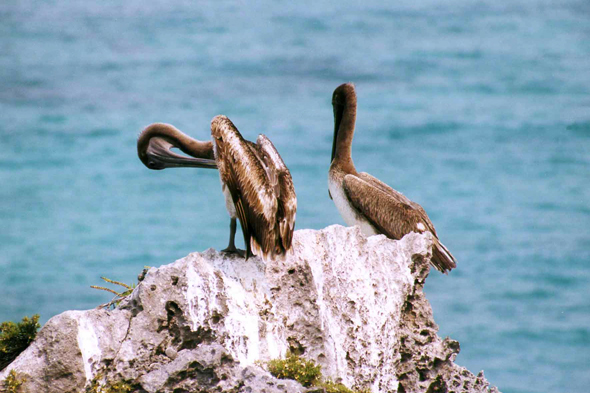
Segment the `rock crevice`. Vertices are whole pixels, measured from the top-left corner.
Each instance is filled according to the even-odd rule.
[[[295,232],[292,252],[285,258],[264,263],[258,258],[243,259],[211,250],[191,254],[171,264],[151,269],[130,296],[113,310],[68,311],[53,318],[43,327],[34,343],[0,374],[0,382],[14,369],[26,378],[25,391],[80,392],[92,383],[106,385],[121,382],[139,392],[306,392],[296,381],[275,379],[258,363],[284,356],[288,350],[320,363],[323,375],[352,388],[383,392],[498,392],[485,379],[482,372],[476,376],[453,362],[460,348],[457,341],[439,338],[431,309],[422,289],[430,268],[432,238],[430,234],[410,234],[397,242],[380,235],[365,238],[356,227],[346,228],[336,225],[320,230],[300,230]]]

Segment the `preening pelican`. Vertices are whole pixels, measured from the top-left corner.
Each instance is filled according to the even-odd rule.
[[[183,133],[172,125],[163,123],[154,123],[145,128],[140,134],[137,143],[138,155],[143,164],[150,169],[157,170],[174,167],[197,167],[215,169],[216,165],[214,158],[212,141],[205,142],[194,139]],[[177,148],[193,157],[188,157],[177,154],[171,151],[172,148]]]
[[[335,125],[331,164],[329,172],[329,193],[345,222],[350,226],[359,225],[363,233],[367,236],[378,234],[383,234],[392,239],[400,239],[406,234],[412,232],[421,233],[429,230],[434,236],[434,241],[432,263],[438,270],[444,273],[456,267],[455,258],[439,240],[435,228],[422,207],[368,173],[356,171],[351,155],[351,149],[355,126],[357,102],[354,84],[348,83],[340,86],[334,91],[332,101]]]
[[[291,176],[280,155],[266,136],[260,134],[256,144],[243,139],[238,131],[226,116],[217,116],[212,120],[211,127],[213,142],[198,141],[188,136],[169,124],[155,123],[145,128],[139,136],[137,144],[139,157],[146,167],[156,170],[174,167],[194,167],[219,169],[223,192],[226,200],[226,207],[231,218],[230,225],[230,237],[228,247],[222,251],[244,254],[235,247],[236,218],[240,219],[246,246],[246,259],[254,252],[266,258],[282,255],[290,249],[293,235],[297,202]],[[172,148],[177,148],[192,157],[180,155],[171,151]]]
[[[239,218],[246,246],[246,259],[253,253],[261,254],[265,259],[285,254],[290,248],[294,229],[297,201],[290,173],[279,154],[267,137],[263,135],[259,136],[256,144],[246,141],[228,118],[220,115],[212,119],[211,126],[214,154],[219,172],[223,192],[226,198],[226,206],[232,219]]]

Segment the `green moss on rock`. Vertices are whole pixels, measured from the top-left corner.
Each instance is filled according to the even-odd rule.
[[[127,383],[122,381],[112,382],[99,382],[103,379],[103,375],[99,372],[91,382],[86,388],[85,393],[129,393],[135,391],[131,385]]]
[[[15,370],[11,370],[7,376],[3,383],[4,385],[4,391],[8,393],[23,393],[22,385],[26,382],[26,378],[18,375]]]
[[[40,327],[38,321],[40,316],[34,314],[32,318],[24,317],[21,322],[17,323],[11,321],[0,323],[0,370],[4,369],[9,364],[23,351],[27,348],[37,335],[37,331]]]
[[[326,393],[369,393],[371,390],[352,390],[340,383],[335,383],[329,379],[325,380],[321,373],[321,366],[316,364],[314,361],[306,359],[288,352],[285,359],[274,359],[267,362],[268,371],[274,376],[280,379],[292,379],[298,382],[305,387],[316,387],[322,389]]]
[[[307,360],[296,355],[288,353],[286,359],[276,359],[268,361],[268,371],[274,376],[280,379],[291,379],[295,380],[305,387],[314,386],[320,381],[321,375],[321,366],[310,360]]]

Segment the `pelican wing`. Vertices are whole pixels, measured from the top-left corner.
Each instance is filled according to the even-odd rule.
[[[436,231],[433,225],[425,211],[421,205],[417,203],[412,201],[404,195],[389,186],[375,177],[365,172],[358,173],[358,177],[371,185],[387,194],[398,202],[404,204],[411,206],[415,210],[420,213],[423,223],[430,232],[437,236]]]
[[[349,174],[344,177],[343,185],[345,193],[354,208],[359,212],[374,226],[382,233],[391,238],[399,240],[409,232],[416,232],[421,233],[429,230],[434,236],[434,241],[431,262],[438,270],[444,273],[456,267],[456,260],[449,251],[439,240],[433,225],[423,209],[419,204],[412,202],[400,193],[373,177],[367,174],[363,176],[367,181],[354,175]]]
[[[423,232],[426,228],[420,213],[409,204],[400,201],[397,197],[383,191],[378,187],[352,174],[344,176],[343,187],[346,195],[354,208],[359,212],[373,225],[382,233],[391,238],[400,240],[405,234],[411,232]],[[423,225],[421,230],[420,223]]]
[[[246,260],[252,253],[250,246],[250,239],[252,235],[250,232],[250,225],[248,221],[248,216],[244,207],[244,197],[241,191],[237,173],[233,163],[234,159],[225,144],[218,144],[218,151],[217,164],[222,182],[229,192],[233,201],[240,224],[244,238],[244,243],[246,246]]]
[[[260,134],[257,140],[257,145],[259,146],[263,164],[268,176],[270,185],[273,189],[277,198],[278,203],[277,222],[278,220],[280,240],[282,247],[285,251],[289,250],[291,247],[296,216],[297,200],[295,191],[291,175],[282,158],[270,140],[265,135]]]
[[[274,254],[277,234],[275,227],[277,208],[276,198],[268,183],[265,171],[256,155],[251,149],[248,142],[243,139],[231,121],[226,118],[222,118],[216,125],[223,127],[223,141],[216,141],[219,151],[218,160],[223,162],[219,167],[224,182],[230,191],[243,232],[248,250],[261,251],[264,257]],[[246,239],[247,233],[250,237]]]
[[[279,175],[279,183],[281,192],[279,200],[279,226],[281,241],[285,252],[291,248],[296,218],[297,200],[293,183],[290,173],[287,171]]]

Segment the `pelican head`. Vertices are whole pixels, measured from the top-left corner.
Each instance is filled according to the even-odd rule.
[[[154,123],[145,128],[139,135],[137,143],[138,155],[143,164],[150,169],[157,170],[161,170],[166,168],[183,167],[216,168],[216,164],[212,154],[212,147],[210,142],[200,142],[189,137],[171,125],[162,123]],[[192,157],[177,154],[171,151],[172,148],[178,148]]]

